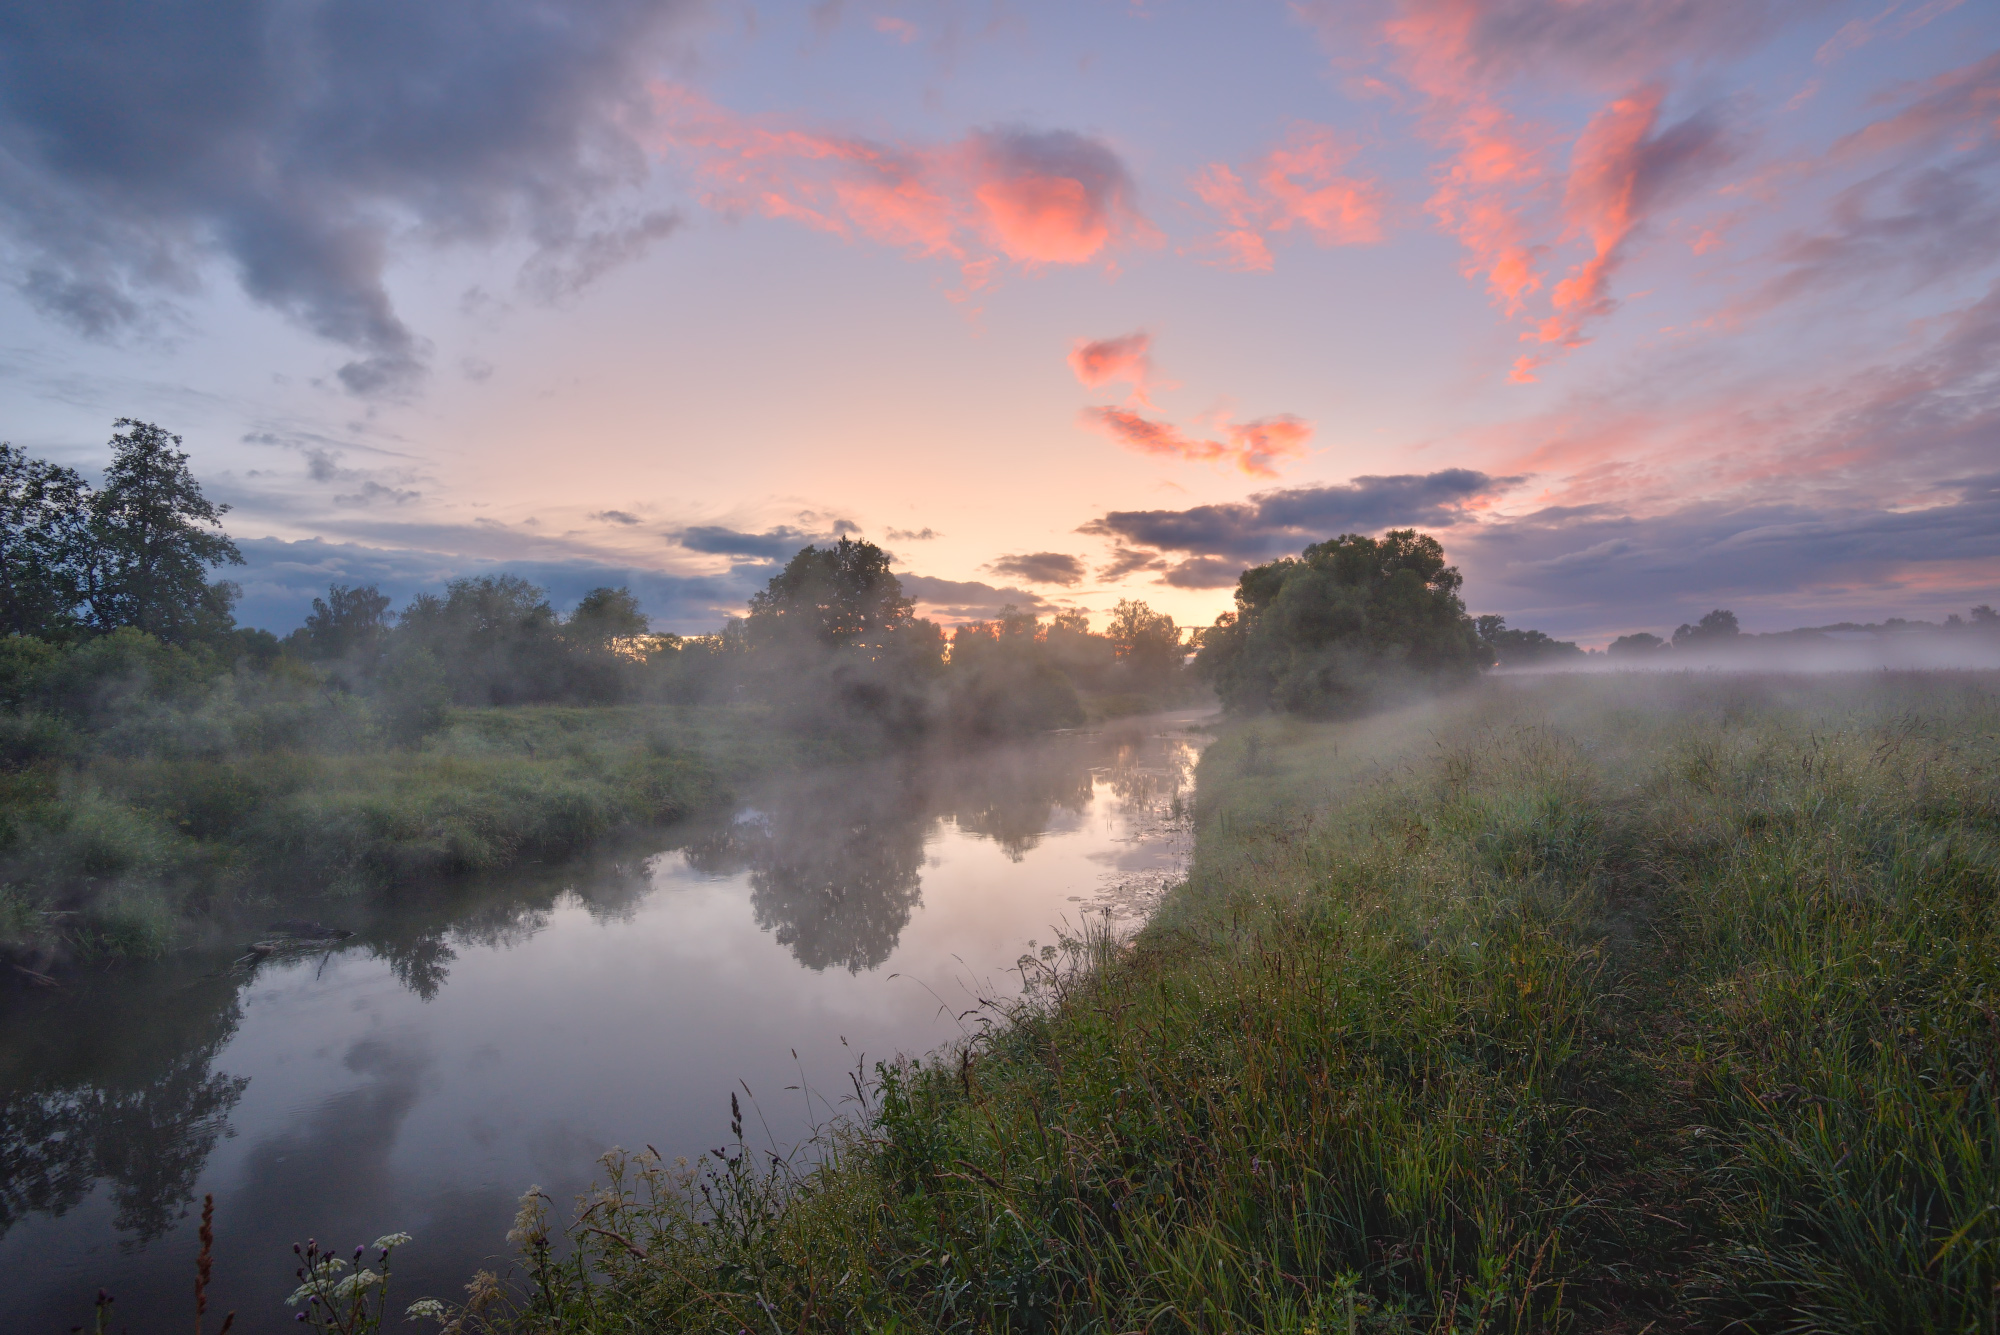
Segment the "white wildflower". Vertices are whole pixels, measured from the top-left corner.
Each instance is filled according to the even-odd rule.
[[[406,1232],[399,1231],[378,1238],[373,1245],[376,1250],[389,1250],[399,1246],[408,1244],[413,1241],[412,1236]]]
[[[406,1310],[406,1319],[413,1321],[429,1318],[442,1320],[447,1314],[447,1308],[443,1302],[435,1298],[423,1298],[411,1304]]]
[[[328,1282],[339,1272],[347,1267],[346,1261],[336,1256],[329,1256],[315,1263],[310,1270],[306,1283],[297,1288],[287,1300],[287,1304],[295,1306],[327,1288]]]
[[[384,1282],[384,1277],[369,1269],[364,1268],[345,1278],[335,1285],[332,1291],[334,1298],[345,1300],[364,1292],[369,1288]]]
[[[539,1185],[531,1185],[520,1198],[516,1217],[513,1226],[507,1235],[507,1242],[516,1245],[541,1245],[547,1240],[542,1221],[542,1201],[546,1199]]]

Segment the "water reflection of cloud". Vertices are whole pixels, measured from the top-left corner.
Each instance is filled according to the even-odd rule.
[[[435,1062],[427,1046],[416,1033],[368,1033],[349,1042],[340,1064],[360,1081],[322,1101],[308,1116],[284,1132],[262,1140],[250,1151],[240,1186],[218,1212],[218,1232],[228,1244],[226,1254],[257,1257],[294,1240],[286,1235],[299,1226],[301,1202],[312,1202],[306,1213],[318,1238],[374,1237],[398,1210],[398,1199],[406,1184],[399,1181],[390,1163],[400,1128],[423,1095]]]

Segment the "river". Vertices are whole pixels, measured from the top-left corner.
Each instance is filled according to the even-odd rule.
[[[729,815],[664,831],[652,845],[556,867],[312,906],[323,921],[356,932],[337,948],[243,965],[236,946],[72,978],[62,987],[0,999],[0,1331],[59,1332],[89,1322],[100,1285],[113,1295],[111,1328],[170,1329],[192,1320],[196,1219],[205,1192],[217,1201],[209,1330],[233,1307],[239,1333],[287,1327],[292,1243],[311,1237],[345,1249],[395,1230],[416,1238],[396,1256],[395,1307],[425,1295],[455,1300],[476,1268],[503,1264],[516,1198],[532,1182],[563,1203],[590,1184],[598,1156],[613,1145],[693,1158],[727,1140],[730,1092],[742,1099],[749,1143],[785,1150],[852,1105],[850,1075],[894,1054],[923,1054],[951,1041],[1021,991],[1020,959],[1095,920],[1129,932],[1185,866],[1199,717],[1153,716],[955,755],[834,768],[761,786]]]

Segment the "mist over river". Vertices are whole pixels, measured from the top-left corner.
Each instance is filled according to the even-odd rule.
[[[0,997],[0,1330],[58,1332],[88,1321],[99,1285],[114,1295],[112,1328],[162,1329],[191,1319],[196,1215],[204,1192],[218,1202],[210,1328],[233,1307],[239,1332],[287,1325],[293,1243],[310,1237],[345,1249],[398,1229],[416,1238],[396,1255],[394,1308],[426,1295],[455,1300],[476,1268],[507,1263],[505,1236],[520,1192],[537,1183],[566,1209],[611,1145],[693,1158],[727,1139],[731,1090],[743,1098],[748,1142],[784,1150],[850,1104],[850,1074],[897,1053],[924,1054],[977,1024],[980,1004],[1020,993],[1019,959],[1103,913],[1129,931],[1185,865],[1191,833],[1182,812],[1204,736],[1196,714],[1155,716],[944,757],[903,757],[798,776],[755,791],[729,816],[665,831],[651,847],[506,878],[460,882],[383,900],[318,901],[310,911],[357,934],[333,949],[243,966],[240,942],[147,965],[81,974],[60,988]]]

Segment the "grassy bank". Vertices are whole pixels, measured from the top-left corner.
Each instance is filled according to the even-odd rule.
[[[385,889],[420,878],[498,869],[524,860],[562,857],[623,831],[659,825],[718,799],[729,786],[759,772],[831,758],[829,746],[787,736],[751,707],[527,706],[453,711],[444,728],[416,746],[385,746],[358,729],[351,744],[330,744],[323,724],[300,745],[244,745],[232,737],[201,745],[63,746],[60,733],[0,777],[0,943],[20,966],[40,971],[65,961],[153,955],[229,921],[229,910]]]
[[[531,1198],[515,1233],[528,1285],[517,1305],[475,1285],[481,1320],[538,1330],[893,1331],[1992,1331],[2000,1321],[2000,923],[2000,684],[1991,674],[1811,678],[1693,676],[1493,680],[1436,706],[1346,724],[1250,723],[1224,735],[1201,763],[1197,855],[1189,880],[1132,945],[1081,941],[1044,967],[1037,995],[960,1052],[881,1071],[866,1115],[830,1133],[820,1168],[799,1171],[746,1149],[696,1167],[623,1159],[572,1226]]]

